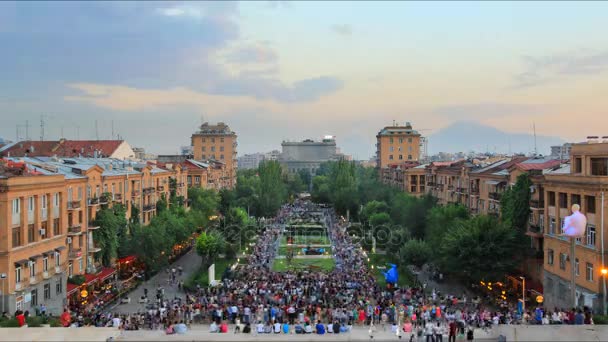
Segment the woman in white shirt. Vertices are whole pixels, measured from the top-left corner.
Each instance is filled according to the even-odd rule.
[[[281,331],[281,325],[278,321],[274,323],[274,328],[273,330],[275,334],[279,334]]]

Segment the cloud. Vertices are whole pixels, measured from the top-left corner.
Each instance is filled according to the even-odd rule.
[[[288,8],[292,6],[292,1],[288,1],[275,0],[271,1],[267,1],[266,3],[269,8],[277,9],[278,8]]]
[[[432,109],[432,114],[444,116],[454,120],[478,120],[487,118],[538,115],[548,112],[548,107],[545,105],[523,104],[511,103],[490,103],[457,104],[444,106]]]
[[[580,50],[581,51],[568,52],[557,54],[537,57],[531,56],[523,56],[524,71],[514,76],[514,88],[521,88],[532,87],[562,81],[573,77],[599,74],[608,69],[608,50],[602,51]]]
[[[257,43],[255,44],[241,46],[234,49],[225,54],[224,61],[229,63],[250,64],[248,63],[263,64],[274,64],[278,62],[278,53],[270,47],[268,43]]]
[[[350,25],[346,24],[341,24],[343,25],[336,24],[331,27],[332,31],[340,35],[345,36],[351,36],[353,32],[352,28]]]
[[[171,7],[167,8],[158,8],[157,11],[159,14],[170,17],[178,17],[182,16],[186,17],[201,18],[203,15],[199,9],[190,7]]]

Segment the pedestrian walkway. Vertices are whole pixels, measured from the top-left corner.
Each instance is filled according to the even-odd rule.
[[[183,292],[179,291],[178,284],[169,284],[170,274],[161,269],[155,276],[141,284],[126,296],[130,298],[130,303],[126,304],[120,304],[120,301],[115,305],[107,309],[106,312],[125,314],[131,314],[137,312],[141,312],[145,310],[145,304],[139,303],[139,299],[144,295],[144,289],[148,289],[148,296],[152,301],[155,297],[156,289],[161,285],[165,290],[165,298],[171,299],[178,295],[183,296]],[[170,271],[173,267],[177,270],[180,265],[183,271],[182,275],[177,277],[177,281],[181,281],[185,282],[193,273],[197,272],[202,263],[202,258],[193,249],[172,264],[167,267]]]

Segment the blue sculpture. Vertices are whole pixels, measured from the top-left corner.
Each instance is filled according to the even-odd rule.
[[[393,284],[397,284],[398,280],[398,274],[397,265],[393,264],[388,264],[392,267],[387,271],[385,272],[381,272],[384,274],[386,282],[389,283]]]

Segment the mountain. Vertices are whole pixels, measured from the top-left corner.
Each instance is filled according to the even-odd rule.
[[[465,152],[473,151],[477,152],[518,153],[529,153],[534,151],[534,136],[532,132],[528,133],[510,133],[502,131],[494,127],[467,121],[460,121],[452,124],[429,136],[428,143],[429,155],[435,154],[439,152]],[[538,153],[544,155],[550,155],[550,146],[563,144],[565,142],[561,138],[550,136],[541,136],[537,135],[536,140]]]

